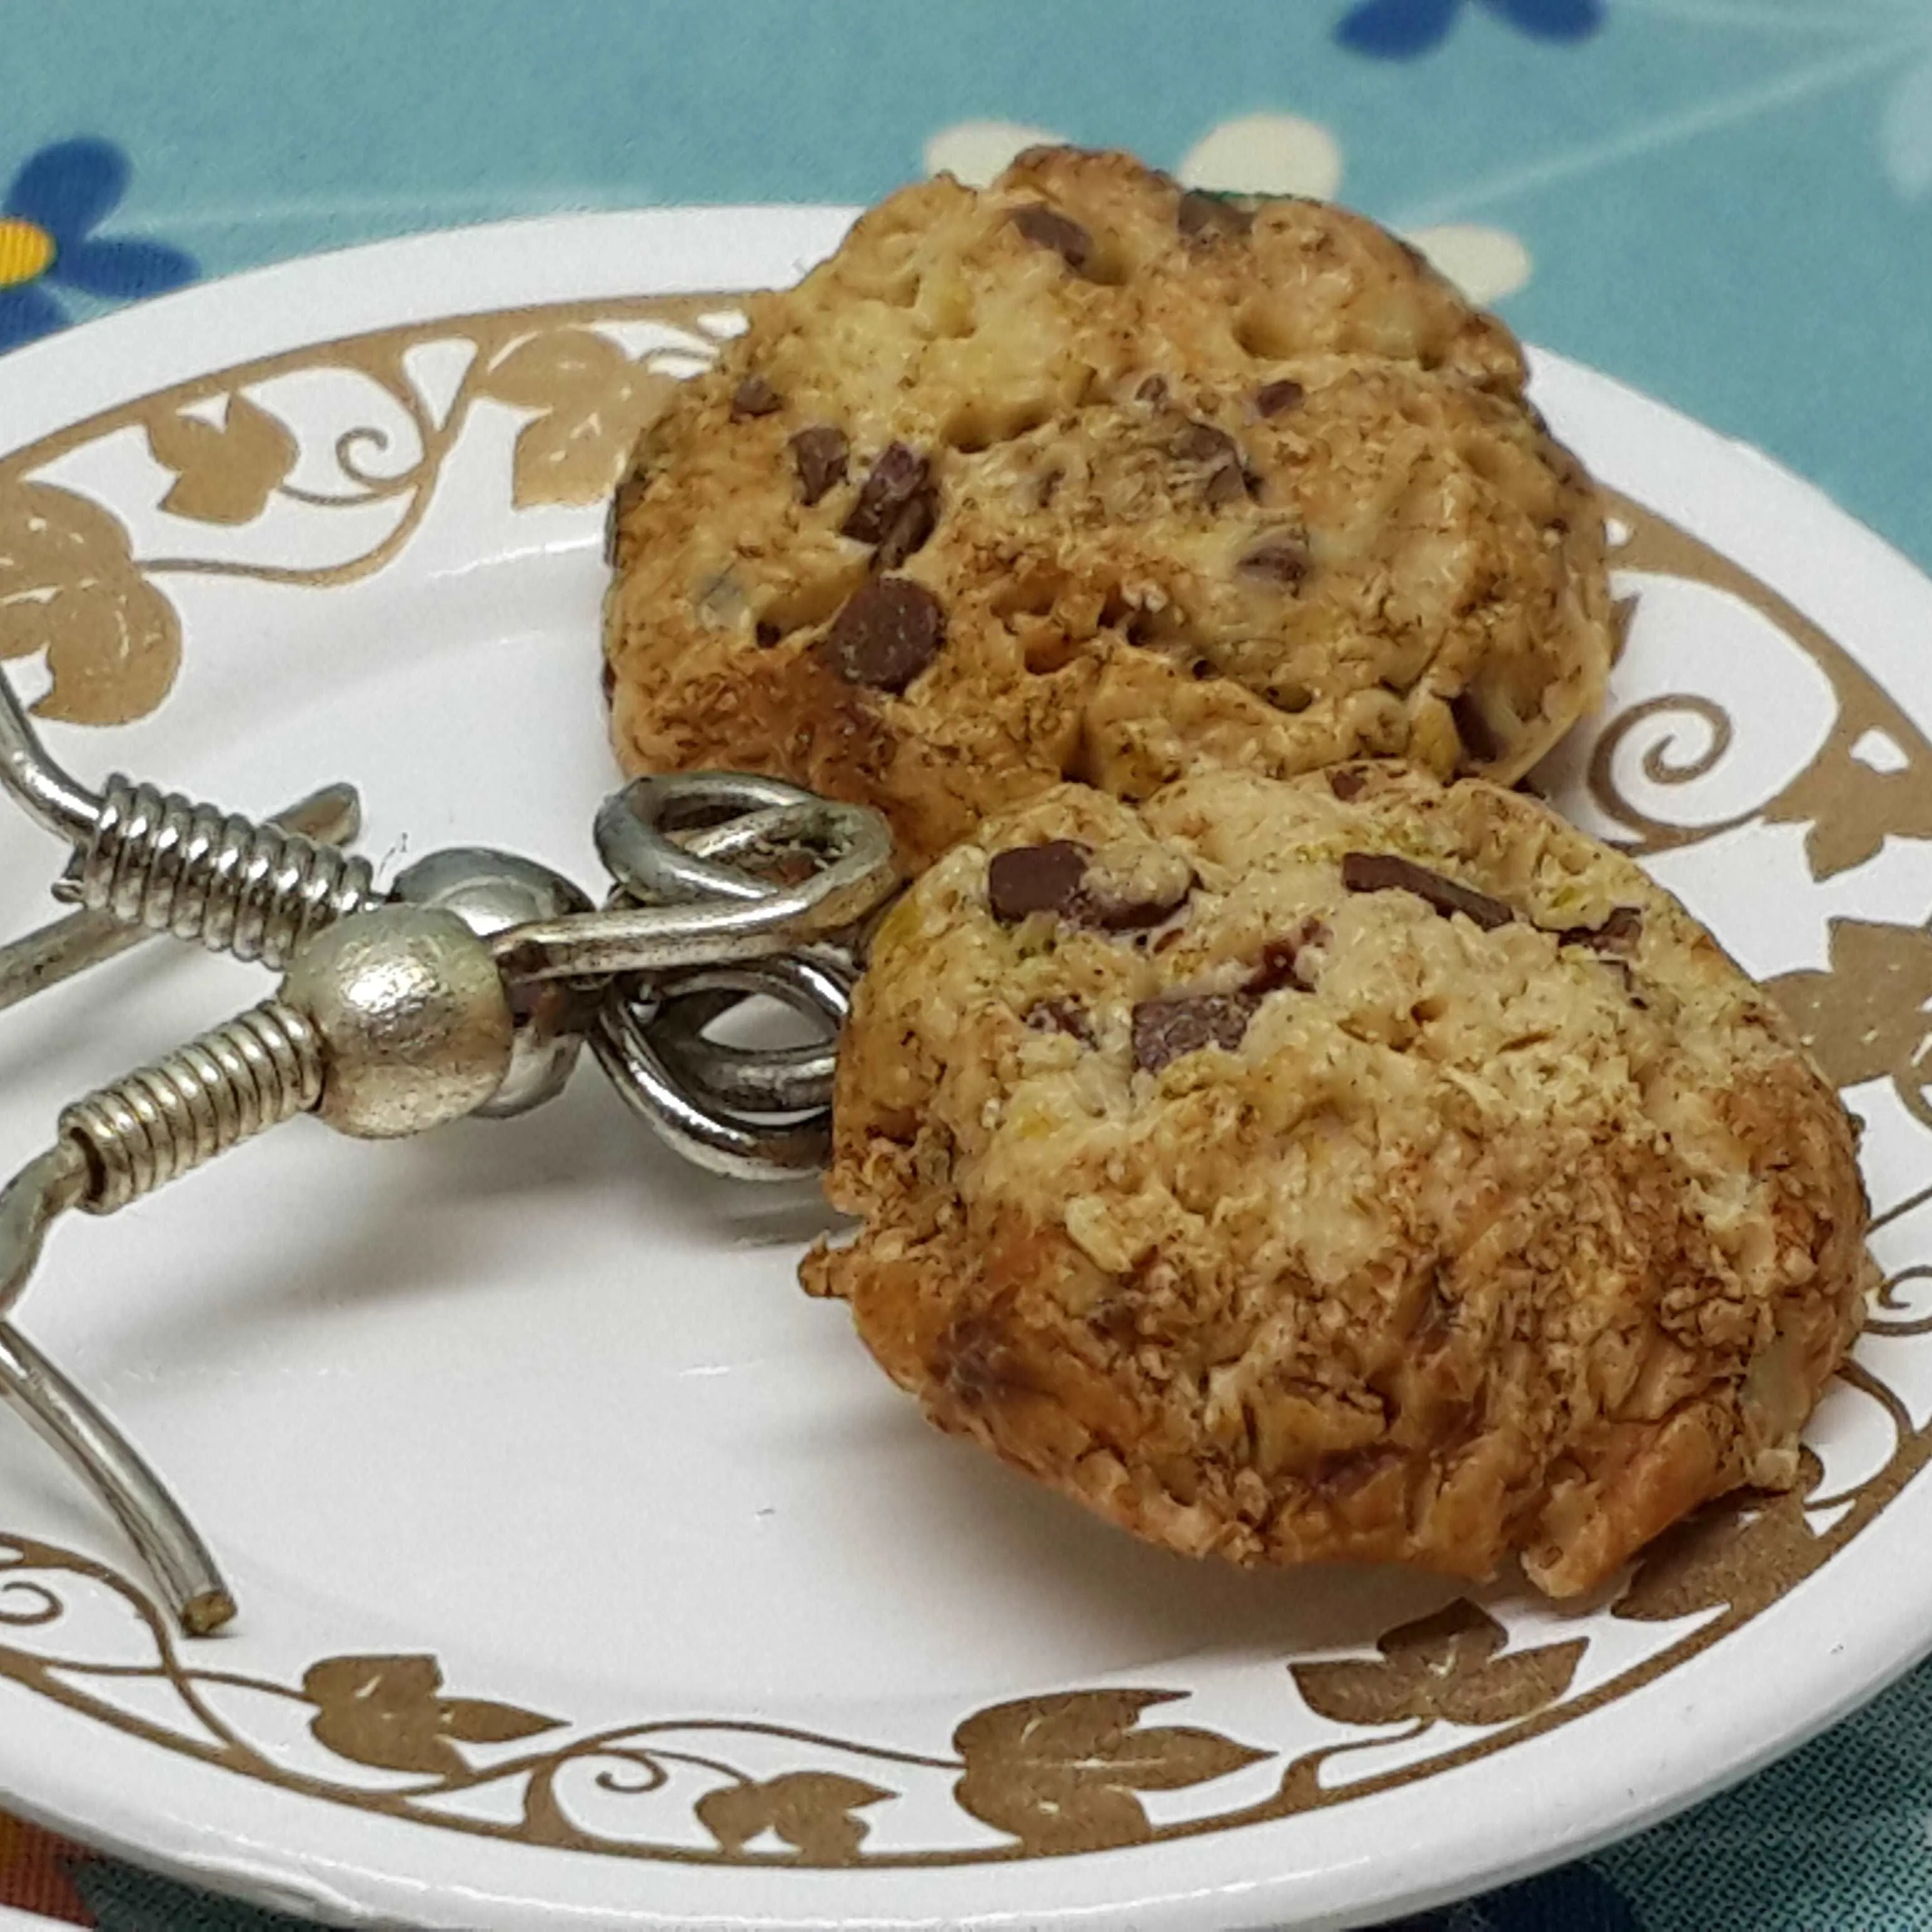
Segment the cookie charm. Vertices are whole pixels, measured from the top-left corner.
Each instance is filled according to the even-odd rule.
[[[992,822],[919,879],[880,928],[840,1054],[831,1195],[862,1226],[806,1262],[808,1286],[848,1302],[861,1337],[932,1419],[1141,1535],[1187,1553],[1264,1564],[1336,1558],[1394,1561],[1480,1580],[1512,1556],[1552,1597],[1586,1592],[1700,1502],[1742,1486],[1787,1486],[1796,1477],[1798,1430],[1859,1327],[1870,1276],[1852,1127],[1786,1019],[1666,891],[1529,796],[1378,764],[1281,781],[1228,771],[1180,783],[1138,807],[1070,786]]]
[[[734,768],[767,772],[885,812],[910,872],[1000,812],[1071,778],[1132,800],[1214,762],[1282,777],[1366,754],[1513,782],[1598,700],[1612,651],[1603,520],[1589,478],[1526,402],[1519,346],[1396,239],[1358,216],[1311,201],[1237,202],[1180,189],[1126,156],[1048,149],[1026,154],[983,192],[943,178],[902,191],[862,218],[838,252],[794,290],[749,298],[748,332],[650,430],[614,503],[606,647],[614,743],[632,771]]]

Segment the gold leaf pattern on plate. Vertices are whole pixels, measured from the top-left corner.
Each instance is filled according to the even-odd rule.
[[[330,1657],[294,1683],[198,1666],[139,1586],[88,1558],[22,1538],[0,1538],[14,1614],[0,1621],[0,1679],[112,1735],[306,1800],[351,1808],[421,1830],[662,1864],[933,1867],[1088,1852],[1228,1829],[1345,1804],[1490,1756],[1654,1683],[1734,1631],[1864,1530],[1932,1457],[1932,1433],[1889,1401],[1894,1451],[1815,1532],[1792,1498],[1699,1522],[1654,1546],[1616,1612],[1636,1625],[1710,1612],[1580,1690],[1574,1682],[1582,1639],[1511,1653],[1499,1625],[1469,1606],[1387,1633],[1376,1658],[1296,1666],[1305,1700],[1358,1733],[1292,1758],[1270,1795],[1243,1791],[1150,1820],[1140,1794],[1204,1785],[1270,1755],[1207,1730],[1136,1728],[1142,1712],[1182,1694],[1148,1689],[1067,1691],[998,1705],[958,1724],[956,1756],[773,1725],[757,1714],[586,1712],[567,1727],[515,1704],[446,1696],[434,1657]],[[671,388],[653,351],[633,362],[608,332],[638,326],[671,332],[680,368],[708,351],[709,317],[728,297],[604,298],[443,318],[279,352],[117,406],[0,458],[0,657],[45,656],[55,678],[46,713],[110,725],[146,715],[166,694],[180,653],[180,624],[155,584],[187,572],[322,591],[367,580],[411,542],[482,399],[526,412],[507,480],[515,504],[596,502]],[[1840,708],[1825,748],[1780,794],[1719,825],[1652,822],[1607,782],[1593,787],[1639,857],[1696,844],[1751,820],[1802,822],[1814,877],[1858,866],[1891,834],[1932,839],[1932,744],[1846,650],[1750,572],[1644,506],[1607,492],[1610,509],[1630,526],[1621,567],[1718,586],[1760,610],[1827,675]],[[38,475],[69,454],[226,396],[230,414],[218,429],[249,472],[246,500],[282,496],[320,512],[394,502],[401,515],[344,562],[196,554],[136,561],[112,512]],[[1838,1070],[1870,1064],[1879,1045],[1896,1080],[1902,1053],[1917,1097],[1918,949],[1927,935],[1888,926],[1834,944],[1831,970],[1777,982]],[[235,405],[258,385],[309,373],[372,385],[412,423],[421,453],[399,470],[376,462],[391,434],[371,419],[336,436],[337,464],[351,488],[338,500],[262,481],[281,460],[277,436]],[[119,1599],[155,1650],[134,1674],[155,1691],[152,1713],[94,1690],[85,1658],[52,1666],[35,1633],[58,1633],[85,1593],[103,1589]],[[855,1814],[888,1796],[908,1798],[907,1816],[937,1816],[945,1795],[1006,1836],[875,1846]],[[292,1766],[212,1690],[238,1689],[296,1705],[332,1758],[326,1770]],[[1738,749],[1722,710],[1694,692],[1660,701],[1702,725],[1711,749],[1694,754],[1660,743],[1652,782],[1672,784]],[[1423,1731],[1450,1720],[1484,1728],[1346,1782],[1324,1781],[1324,1766],[1349,1751],[1386,1752],[1392,1722]],[[639,1803],[659,1792],[667,1814],[621,1838],[578,1804],[585,1787]],[[470,351],[454,394],[431,398],[413,374],[416,350],[446,344]],[[178,482],[215,463],[205,437],[162,428]],[[692,1802],[668,1774],[680,1761],[731,1780]],[[510,1798],[497,1814],[455,1810],[447,1798],[490,1787]],[[244,501],[238,482],[197,482],[230,517]],[[1876,987],[1860,1026],[1830,1009]],[[857,1758],[880,1786],[824,1767]],[[123,1658],[96,1660],[117,1684],[130,1676]],[[1885,1210],[1896,1219],[1932,1194],[1928,1186]],[[535,1738],[528,1750],[464,1751]]]
[[[855,1811],[895,1795],[885,1789],[841,1774],[800,1771],[761,1781],[749,1781],[719,1788],[697,1801],[695,1815],[728,1854],[737,1852],[768,1829],[814,1864],[844,1864],[856,1861],[869,1826]]]
[[[1187,1727],[1134,1729],[1142,1712],[1185,1693],[1120,1690],[1078,1691],[1011,1701],[980,1711],[957,1728],[952,1742],[965,1767],[955,1793],[962,1808],[1038,1852],[1141,1842],[1149,1835],[1149,1821],[1136,1792],[1183,1788],[1228,1774],[1270,1756],[1210,1731]]]
[[[675,379],[634,363],[610,339],[586,328],[560,328],[538,334],[515,346],[485,370],[478,380],[479,393],[517,407],[538,412],[518,434],[513,460],[513,501],[519,509],[541,504],[588,505],[600,502],[613,490],[641,430],[658,414],[676,385]]]
[[[1806,824],[1806,855],[1814,878],[1826,880],[1862,865],[1878,853],[1888,836],[1932,840],[1932,766],[1915,733],[1898,733],[1888,707],[1858,685],[1840,688],[1840,708],[1828,742],[1808,767],[1763,812],[1767,822]],[[1899,761],[1888,770],[1879,770],[1857,754],[1856,748],[1874,734],[1889,742]]]
[[[1804,1498],[1822,1473],[1816,1457],[1807,1450],[1799,1489],[1772,1498],[1730,1499],[1705,1510],[1668,1531],[1640,1558],[1631,1582],[1612,1610],[1619,1620],[1666,1622],[1721,1608],[1748,1615],[1780,1595],[1817,1565],[1825,1551],[1805,1515]]]
[[[322,1660],[310,1667],[302,1680],[302,1694],[318,1708],[310,1728],[317,1741],[341,1757],[368,1767],[446,1778],[469,1768],[454,1743],[495,1744],[515,1742],[560,1727],[559,1720],[503,1703],[440,1696],[443,1676],[436,1659],[427,1655],[344,1656]]]
[[[1654,743],[1644,760],[1645,775],[1653,784],[1680,785],[1708,776],[1731,748],[1733,735],[1729,715],[1706,698],[1690,693],[1653,698],[1607,721],[1592,748],[1588,782],[1598,805],[1636,835],[1624,848],[1640,857],[1702,842],[1751,821],[1804,824],[1806,861],[1814,879],[1822,880],[1862,865],[1877,853],[1888,836],[1932,840],[1932,747],[1903,710],[1834,638],[1763,580],[1687,530],[1617,491],[1602,490],[1606,510],[1627,527],[1610,560],[1616,568],[1707,584],[1737,599],[1782,632],[1828,678],[1838,706],[1834,724],[1820,752],[1774,797],[1718,824],[1669,824],[1650,818],[1618,790],[1613,767],[1622,742],[1642,722],[1677,715],[1700,718],[1711,734],[1705,751],[1678,763],[1667,737]],[[1881,768],[1858,754],[1874,737],[1886,742],[1892,755]]]
[[[1828,920],[1829,969],[1792,971],[1768,980],[1765,988],[1787,1013],[1827,1077],[1840,1089],[1888,1076],[1899,1083],[1902,1094],[1920,1084],[1915,1068],[1932,1029],[1932,935],[1924,928],[1840,917]]]
[[[1505,1652],[1507,1630],[1477,1604],[1463,1599],[1427,1617],[1395,1628],[1377,1640],[1381,1659],[1297,1664],[1290,1666],[1302,1697],[1318,1714],[1336,1723],[1361,1726],[1440,1720],[1463,1725],[1488,1726],[1531,1716],[1566,1692],[1588,1643],[1583,1638],[1520,1652]]]
[[[53,684],[34,707],[43,717],[96,725],[126,723],[156,710],[172,686],[181,660],[181,628],[174,607],[142,576],[131,559],[125,526],[98,502],[44,482],[18,482],[0,475],[0,659],[43,654]]]
[[[161,502],[162,510],[184,518],[222,526],[242,526],[257,519],[295,467],[299,453],[297,440],[284,423],[238,391],[227,397],[224,418],[219,425],[183,410],[158,410],[147,421],[149,450],[159,465],[174,473],[176,480]]]

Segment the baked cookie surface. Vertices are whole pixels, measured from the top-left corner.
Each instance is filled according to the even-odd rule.
[[[1049,148],[1024,156],[984,192],[940,178],[892,196],[796,289],[751,298],[748,328],[646,434],[614,508],[606,647],[616,746],[633,771],[719,766],[761,770],[885,809],[914,868],[998,811],[1070,777],[1136,798],[1208,761],[1283,776],[1364,753],[1514,780],[1598,699],[1612,650],[1602,519],[1588,478],[1524,401],[1522,354],[1501,323],[1473,310],[1413,251],[1364,218],[1311,201],[1242,206],[1180,189],[1124,156]]]
[[[918,880],[880,928],[840,1058],[832,1198],[863,1222],[853,1244],[814,1251],[806,1286],[846,1300],[872,1352],[931,1416],[1130,1530],[1182,1551],[1255,1563],[1353,1557],[1483,1578],[1511,1555],[1553,1596],[1586,1592],[1700,1502],[1742,1485],[1786,1486],[1796,1474],[1798,1430],[1862,1321],[1870,1269],[1852,1126],[1781,1015],[1680,906],[1634,866],[1520,794],[1372,763],[1283,782],[1223,772],[1181,782],[1138,807],[1070,785],[994,822]]]

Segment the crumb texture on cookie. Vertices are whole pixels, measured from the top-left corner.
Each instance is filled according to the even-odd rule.
[[[751,298],[748,328],[647,434],[615,504],[606,641],[616,746],[632,770],[727,766],[766,771],[886,809],[913,867],[970,832],[980,818],[1070,778],[1135,799],[1210,761],[1282,776],[1365,754],[1513,781],[1598,699],[1612,650],[1602,519],[1589,479],[1526,402],[1518,346],[1403,244],[1367,220],[1318,202],[1246,202],[1188,192],[1124,155],[1042,149],[978,192],[943,177],[898,193],[861,219],[838,252],[793,290]]]
[[[820,1245],[804,1265],[808,1287],[845,1299],[872,1352],[937,1421],[1156,1542],[1247,1563],[1390,1559],[1480,1579],[1512,1556],[1552,1596],[1588,1592],[1698,1503],[1741,1486],[1786,1486],[1796,1474],[1799,1428],[1860,1324],[1870,1271],[1852,1128],[1784,1018],[1675,900],[1629,863],[1522,795],[1379,763],[1279,782],[1230,771],[1186,779],[1138,806],[1066,785],[987,826],[916,881],[880,928],[840,1059],[832,1198],[862,1222],[850,1246]]]

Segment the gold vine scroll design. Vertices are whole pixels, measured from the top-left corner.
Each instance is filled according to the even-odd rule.
[[[1932,746],[1904,712],[1822,628],[1736,562],[1634,500],[1606,491],[1606,508],[1628,530],[1612,561],[1627,570],[1704,583],[1733,596],[1777,626],[1826,674],[1838,707],[1828,735],[1811,762],[1771,799],[1718,822],[1685,826],[1648,818],[1618,788],[1618,754],[1634,733],[1658,724],[1695,720],[1708,734],[1700,751],[1680,756],[1668,729],[1648,746],[1641,763],[1645,777],[1659,786],[1689,784],[1712,772],[1732,748],[1733,723],[1723,707],[1698,693],[1662,694],[1619,712],[1594,743],[1586,778],[1594,803],[1627,830],[1621,848],[1640,860],[1685,848],[1757,821],[1804,824],[1805,857],[1814,878],[1822,880],[1868,862],[1890,836],[1932,840]],[[1907,1112],[1931,1130],[1932,932],[1923,928],[1836,916],[1828,921],[1828,967],[1789,972],[1766,982],[1832,1083],[1842,1090],[1886,1078]],[[1889,741],[1899,763],[1881,771],[1856,754],[1856,748],[1872,732]],[[1905,1205],[1932,1198],[1930,1189]]]
[[[955,1727],[950,1755],[925,1755],[748,1720],[662,1718],[587,1733],[521,1706],[448,1694],[432,1655],[326,1658],[294,1685],[188,1664],[139,1586],[92,1559],[22,1537],[0,1539],[0,1677],[127,1736],[288,1791],[439,1828],[568,1850],[700,1864],[958,1865],[1169,1841],[1318,1811],[1468,1764],[1624,1696],[1728,1636],[1827,1561],[1869,1523],[1932,1456],[1932,1442],[1880,1379],[1855,1362],[1845,1378],[1882,1408],[1894,1448],[1877,1476],[1835,1498],[1791,1496],[1718,1508],[1677,1528],[1646,1552],[1610,1614],[1652,1623],[1702,1616],[1698,1628],[1587,1694],[1569,1694],[1588,1636],[1512,1652],[1504,1627],[1471,1601],[1382,1633],[1373,1657],[1290,1663],[1304,1703],[1319,1717],[1372,1733],[1295,1756],[1268,1796],[1238,1808],[1155,1825],[1140,1794],[1203,1785],[1280,1755],[1207,1730],[1140,1722],[1144,1714],[1186,1694],[1147,1688],[1063,1690],[988,1706]],[[527,412],[513,463],[512,502],[596,502],[674,378],[625,357],[596,326],[638,320],[692,330],[726,297],[566,304],[443,320],[274,356],[137,400],[0,460],[0,657],[45,651],[56,679],[52,712],[86,722],[126,722],[162,701],[178,657],[178,622],[149,577],[170,572],[222,572],[322,588],[382,569],[410,541],[475,402],[490,397]],[[1615,720],[1598,745],[1590,782],[1640,856],[1691,844],[1756,817],[1808,822],[1808,853],[1819,876],[1862,862],[1889,831],[1932,837],[1932,748],[1834,642],[1756,578],[1640,504],[1612,499],[1630,531],[1616,560],[1628,568],[1712,583],[1764,613],[1827,672],[1840,714],[1820,757],[1772,802],[1724,825],[1683,828],[1648,820],[1617,794],[1612,761],[1629,730],[1665,710],[1701,716],[1712,737],[1700,757],[1675,765],[1661,742],[1646,760],[1653,782],[1699,776],[1728,750],[1729,719],[1696,697],[1654,700]],[[349,430],[336,442],[338,468],[366,494],[346,500],[406,500],[401,521],[356,560],[317,570],[184,558],[132,559],[124,528],[100,506],[28,476],[73,448],[134,425],[173,478],[164,507],[211,525],[250,521],[274,495],[327,503],[289,484],[296,455],[287,427],[244,392],[275,376],[323,367],[370,375],[415,424],[422,453],[394,476],[370,469],[382,432]],[[562,1786],[573,1772],[592,1767],[604,1793],[647,1796],[680,1768],[720,1780],[692,1806],[709,1846],[602,1837],[572,1816]],[[4,1636],[58,1626],[65,1605],[49,1576],[109,1590],[133,1611],[154,1646],[149,1664],[48,1658]],[[868,1814],[917,1775],[947,1778],[960,1810],[1006,1835],[1004,1844],[908,1852],[867,1850]],[[218,1690],[246,1691],[304,1708],[311,1737],[338,1762],[414,1780],[385,1790],[293,1768],[253,1743],[211,1701]],[[1932,974],[1932,935],[1890,926],[1844,935],[1834,930],[1832,972],[1774,982],[1788,1006],[1831,1010],[1872,944],[1912,951],[1909,972]],[[1323,1768],[1352,1751],[1418,1739],[1439,1724],[1488,1727],[1488,1735],[1394,1769],[1324,1785]],[[472,350],[453,401],[430,412],[406,371],[409,349],[455,339]],[[754,1740],[856,1761],[864,1776],[809,1765],[760,1777],[732,1760]],[[187,1720],[176,1730],[88,1688],[119,1680],[166,1684]],[[436,1810],[436,1801],[524,1780],[521,1816],[508,1822]],[[1878,1337],[1928,1333],[1932,1318],[1901,1316],[1897,1291],[1932,1275],[1916,1264],[1888,1282],[1870,1331]],[[1844,1085],[1876,1049],[1867,1030],[1820,1051]],[[1874,728],[1904,751],[1904,770],[1875,773],[1850,751]],[[1903,1019],[1884,1036],[1887,1071],[1906,1049],[1915,1066],[1925,1030]],[[226,405],[219,425],[192,412],[212,400]],[[1932,1196],[1930,1188],[1880,1217],[1896,1219]],[[1813,1514],[1842,1510],[1822,1532]],[[784,1850],[752,1849],[768,1833]]]
[[[182,656],[182,622],[158,580],[182,574],[214,575],[304,588],[334,588],[376,573],[402,553],[420,525],[476,403],[491,400],[524,415],[511,459],[514,506],[590,506],[607,500],[637,440],[684,376],[714,352],[734,312],[728,296],[580,302],[459,317],[285,352],[174,386],[92,417],[0,460],[0,658],[43,658],[52,686],[34,707],[43,716],[88,725],[125,724],[156,710],[171,689]],[[176,518],[215,527],[251,524],[277,500],[326,511],[401,506],[387,532],[346,561],[313,566],[182,555],[135,558],[125,526],[98,502],[32,475],[78,448],[130,428],[144,434],[151,456],[172,478],[160,508]],[[332,457],[345,488],[321,492],[291,481],[302,454],[295,432],[249,392],[278,376],[327,369],[364,376],[397,409],[417,445],[416,459],[391,472],[378,466],[396,440],[380,422],[352,425],[334,436]],[[449,401],[435,407],[408,367],[409,351],[434,344],[466,346],[468,358]],[[633,322],[659,325],[672,338],[632,358],[603,330]]]
[[[1685,826],[1649,818],[1622,792],[1615,777],[1618,754],[1634,733],[1660,721],[1696,720],[1707,735],[1702,750],[1682,756],[1667,731],[1647,748],[1642,763],[1645,776],[1654,785],[1684,785],[1706,776],[1729,754],[1735,736],[1729,714],[1707,697],[1693,693],[1660,694],[1618,714],[1593,744],[1586,781],[1597,806],[1627,830],[1620,848],[1643,859],[1709,839],[1756,820],[1805,824],[1805,857],[1814,878],[1822,880],[1856,867],[1874,856],[1888,835],[1932,839],[1932,747],[1904,711],[1827,632],[1759,578],[1678,526],[1630,499],[1605,490],[1606,508],[1629,532],[1611,554],[1613,567],[1702,583],[1729,594],[1772,622],[1817,665],[1830,682],[1838,710],[1826,740],[1810,764],[1772,799],[1719,822]],[[1890,741],[1901,758],[1896,769],[1880,771],[1854,754],[1859,742],[1874,731]]]
[[[1144,1714],[1187,1694],[1148,1687],[1076,1689],[1010,1700],[973,1712],[955,1726],[946,1755],[910,1751],[752,1719],[663,1718],[585,1732],[548,1745],[532,1743],[570,1726],[518,1705],[448,1694],[433,1655],[346,1655],[319,1660],[296,1685],[185,1662],[166,1618],[136,1584],[98,1561],[23,1536],[0,1537],[0,1678],[134,1739],[293,1793],[433,1828],[550,1850],[701,1865],[930,1868],[999,1862],[1168,1843],[1315,1813],[1473,1763],[1620,1700],[1727,1636],[1844,1548],[1932,1458],[1932,1430],[1916,1430],[1896,1394],[1855,1363],[1846,1378],[1880,1406],[1895,1432],[1894,1451],[1879,1475],[1843,1496],[1761,1498],[1706,1512],[1668,1533],[1642,1558],[1610,1613],[1628,1622],[1664,1622],[1706,1614],[1698,1628],[1585,1694],[1567,1696],[1589,1635],[1514,1650],[1502,1624],[1469,1599],[1382,1633],[1373,1657],[1291,1662],[1302,1702],[1319,1718],[1372,1735],[1317,1746],[1288,1762],[1268,1795],[1239,1807],[1158,1825],[1148,1818],[1141,1795],[1213,1782],[1279,1754],[1201,1726],[1141,1724]],[[572,1771],[592,1772],[601,1792],[636,1797],[662,1789],[680,1768],[719,1779],[690,1807],[708,1845],[610,1837],[573,1818],[562,1786]],[[868,1850],[868,1810],[904,1792],[909,1773],[945,1778],[960,1810],[1006,1835],[1002,1844],[920,1850]],[[62,1588],[103,1588],[132,1612],[153,1649],[152,1662],[131,1664],[46,1654],[6,1639],[6,1630],[47,1632],[68,1614]],[[312,1738],[345,1764],[415,1780],[378,1790],[296,1768],[256,1745],[215,1706],[220,1691],[244,1691],[303,1709]],[[1324,1784],[1323,1772],[1355,1752],[1412,1742],[1442,1724],[1490,1730],[1450,1750],[1378,1774]],[[753,1741],[856,1762],[865,1775],[811,1766],[758,1775],[736,1761]],[[185,1714],[177,1728],[110,1700],[107,1690],[133,1682],[168,1687]],[[519,1816],[480,1817],[436,1809],[439,1802],[522,1781]],[[1844,1513],[1820,1533],[1807,1511],[1842,1507]],[[472,1750],[530,1745],[479,1762]],[[767,1833],[783,1850],[753,1847]]]

